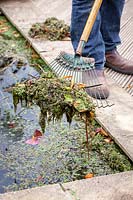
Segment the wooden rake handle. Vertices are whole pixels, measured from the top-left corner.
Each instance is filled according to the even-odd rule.
[[[78,49],[77,47],[76,53],[80,55],[82,54],[82,51],[84,47],[84,43],[86,43],[87,42],[89,37],[95,21],[100,8],[103,1],[104,0],[95,0],[93,6],[89,15],[85,26],[79,42]]]

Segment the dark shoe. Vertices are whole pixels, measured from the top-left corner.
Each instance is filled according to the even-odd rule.
[[[126,74],[132,75],[133,73],[133,61],[130,61],[124,58],[115,50],[114,51],[108,52],[107,51],[105,55],[106,57],[106,61],[105,66],[112,69],[113,70],[121,73]]]
[[[106,81],[104,74],[104,70],[95,70],[95,74],[91,69],[89,73],[89,71],[84,73],[83,80],[87,79],[92,81],[91,82],[94,84],[92,85],[97,85],[97,80],[95,79],[98,79],[98,83],[102,84],[102,85],[94,87],[88,88],[86,88],[86,91],[89,95],[90,96],[97,99],[107,99],[109,95],[109,92]]]

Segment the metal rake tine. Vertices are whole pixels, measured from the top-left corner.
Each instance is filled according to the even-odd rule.
[[[82,76],[82,72],[78,71],[80,72],[77,72],[77,83],[82,83],[82,79],[81,81]]]
[[[72,72],[72,79],[74,82],[75,84],[75,75],[76,71],[74,69]]]
[[[57,62],[53,63],[51,66],[50,64],[50,68],[54,71],[55,68],[57,67],[58,63]]]
[[[64,74],[63,72],[62,77],[69,76],[70,71],[66,69],[64,69]]]
[[[58,64],[58,66],[55,70],[55,73],[58,75],[56,76],[60,76],[60,72],[63,70],[60,64]]]
[[[105,108],[109,106],[108,102],[105,96],[105,94],[102,88],[102,86],[99,86],[102,93],[104,97],[102,100],[100,93],[99,95],[100,99],[100,101],[102,105],[101,107]],[[97,74],[95,70],[94,71],[95,75],[97,76]],[[97,77],[97,78],[98,78],[99,77]],[[101,85],[102,85],[102,84],[101,83]]]
[[[100,88],[104,97],[104,100],[108,106],[108,102],[105,96],[105,94],[101,86],[100,87]],[[97,76],[96,70],[93,71],[94,73],[98,80],[98,74]],[[103,108],[104,108],[103,101],[101,98],[101,95],[100,98]]]
[[[61,55],[59,54],[55,59],[50,62],[50,66],[54,65],[54,63],[58,63],[59,59],[60,61]]]
[[[57,75],[58,75],[60,71],[62,68],[60,63],[56,60],[55,61],[52,67],[52,68]]]
[[[63,76],[68,75],[69,72],[69,75],[71,73],[70,70],[66,69],[64,66],[63,61],[62,63],[57,60],[56,60],[52,63],[54,63],[54,66],[52,67],[55,72],[57,75],[62,77]],[[68,71],[68,73],[66,72]]]
[[[86,75],[84,76],[84,82],[88,84],[87,80],[88,80],[88,73],[90,73],[90,70],[84,71],[82,73]],[[96,94],[94,94],[95,98],[92,98],[92,95],[91,95],[92,93],[90,89],[90,98],[92,99],[93,102],[95,101],[96,102],[96,106],[99,106],[98,100],[97,101]],[[89,79],[89,83],[90,85],[93,85],[93,80],[91,80]],[[87,79],[87,80],[86,79]]]
[[[72,71],[67,69],[65,69],[65,71],[63,75],[64,76],[72,76]]]
[[[91,85],[93,85],[93,80],[91,80],[89,79]],[[98,105],[98,101],[95,97],[96,104]],[[88,73],[91,71],[88,71],[86,72],[85,73],[89,72]],[[91,89],[90,92],[92,95]],[[96,98],[96,94],[94,94],[95,96]],[[91,98],[92,98],[92,97],[91,96]]]
[[[63,75],[64,76],[70,74],[68,75],[72,75],[72,70],[68,69],[66,69],[68,68],[63,65],[66,65],[62,62],[61,64],[60,62],[60,65],[62,69],[61,71],[60,69],[59,75],[62,76]]]
[[[58,72],[60,70],[60,67],[57,63],[53,69],[54,73],[58,76]],[[58,71],[56,70],[58,69]]]
[[[67,76],[67,71],[68,70],[64,69],[64,73],[62,74],[62,78],[63,77]]]
[[[90,72],[90,75],[92,79],[92,82],[94,82],[94,85],[96,85],[98,83],[96,82],[96,78],[98,80],[98,76],[96,76],[96,74],[93,73],[93,71],[95,71],[95,69],[93,69],[89,71]],[[97,102],[100,102],[101,106],[103,106],[103,102],[102,102],[102,99],[101,99],[100,92],[98,91],[98,97],[99,97],[99,100],[97,100]],[[96,98],[97,96],[95,92],[95,98],[98,99]],[[100,100],[100,101],[99,101]],[[98,105],[99,105],[99,104]]]
[[[49,64],[51,67],[55,64],[54,63],[58,62],[56,60],[52,60]]]
[[[123,79],[122,88],[124,88],[125,87],[130,80],[130,78],[133,83],[132,76],[133,75],[129,76],[128,74],[129,77],[126,76],[124,80]]]
[[[104,97],[104,102],[105,101],[107,106],[103,106],[105,107],[110,106],[109,103],[109,101],[105,98]],[[102,88],[101,89],[103,96],[105,97],[105,94]],[[94,72],[97,77],[97,74],[95,70],[94,71]],[[115,104],[111,104],[111,106],[113,105]]]
[[[60,63],[60,67],[61,69],[59,71],[59,75],[60,77],[64,76],[64,72],[66,69],[63,64]]]

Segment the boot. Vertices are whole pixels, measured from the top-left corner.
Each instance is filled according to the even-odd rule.
[[[90,96],[97,99],[107,99],[109,95],[109,92],[106,81],[104,74],[104,70],[95,70],[96,73],[98,77],[99,83],[103,85],[99,86],[98,86],[90,88],[86,88],[86,91],[89,95]],[[86,75],[88,80],[90,79],[94,84],[96,81],[91,79],[93,79],[91,72],[87,72],[89,73]],[[85,77],[83,77],[84,79],[82,80],[85,80]]]
[[[133,61],[130,61],[122,57],[117,51],[118,50],[112,50],[114,51],[106,52],[105,57],[106,55],[106,61],[105,65],[107,68],[111,68],[113,70],[117,72],[123,73],[124,74],[133,75]]]

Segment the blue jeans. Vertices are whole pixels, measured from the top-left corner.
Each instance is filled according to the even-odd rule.
[[[126,0],[103,0],[103,3],[97,17],[88,41],[85,47],[82,55],[86,57],[87,56],[95,58],[96,65],[96,69],[103,69],[105,61],[105,52],[114,50],[119,43],[120,45],[121,41],[119,36],[120,28],[120,21],[125,1]],[[71,38],[74,50],[76,51],[77,46],[84,27],[90,11],[94,2],[94,0],[73,0],[72,6],[71,27]]]

